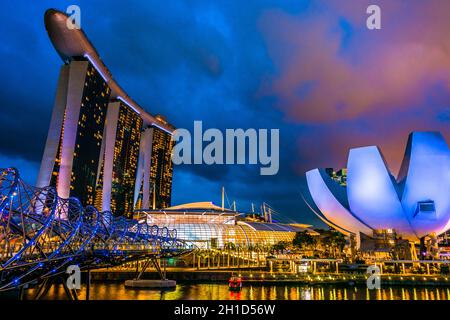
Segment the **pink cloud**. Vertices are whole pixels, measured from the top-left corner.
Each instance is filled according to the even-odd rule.
[[[270,55],[279,71],[271,80],[270,85],[262,89],[263,94],[276,95],[279,99],[278,107],[287,113],[291,119],[303,122],[324,122],[356,118],[367,111],[382,109],[384,113],[399,109],[406,110],[411,106],[423,103],[429,87],[440,81],[450,82],[450,37],[445,37],[446,30],[450,30],[450,3],[442,3],[440,8],[435,5],[438,17],[428,10],[423,13],[422,7],[428,4],[412,5],[409,11],[398,5],[381,5],[383,29],[379,31],[370,31],[366,29],[365,22],[366,14],[364,5],[338,7],[332,1],[329,7],[299,15],[294,15],[278,10],[267,11],[261,18],[260,27],[265,37]],[[339,20],[342,16],[352,24],[355,31],[349,48],[343,47],[344,32],[339,30]],[[298,94],[302,86],[313,83],[312,89],[305,95]],[[423,19],[436,26],[432,29]],[[422,12],[419,17],[416,11]]]
[[[300,166],[303,170],[309,166],[345,166],[347,152],[350,147],[375,144],[381,146],[393,172],[397,172],[409,132],[417,130],[439,130],[449,138],[450,134],[448,123],[440,122],[437,117],[450,105],[450,38],[447,34],[450,29],[450,1],[377,1],[382,11],[382,30],[369,31],[366,27],[366,7],[375,1],[333,1],[315,1],[306,12],[291,14],[277,9],[267,11],[260,17],[259,26],[265,38],[269,55],[272,59],[277,71],[274,75],[269,75],[260,88],[260,96],[277,96],[275,107],[285,112],[287,121],[309,125],[312,129],[298,137],[299,157],[303,162]],[[352,32],[349,39],[340,24],[343,18],[351,26]],[[314,147],[305,148],[312,140],[316,141]],[[330,154],[330,160],[323,156],[324,151]]]

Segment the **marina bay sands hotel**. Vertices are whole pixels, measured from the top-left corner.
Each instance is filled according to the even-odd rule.
[[[45,15],[45,26],[52,43],[65,64],[61,68],[51,121],[37,182],[38,188],[49,185],[56,186],[59,196],[66,198],[73,196],[79,198],[83,205],[94,205],[100,210],[110,210],[116,215],[131,216],[133,209],[158,209],[170,206],[173,168],[171,158],[173,143],[170,136],[174,129],[162,116],[153,116],[147,112],[128,96],[115,80],[82,30],[68,27],[68,15],[50,8]]]

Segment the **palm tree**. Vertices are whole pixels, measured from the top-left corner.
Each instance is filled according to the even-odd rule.
[[[242,250],[242,248],[238,245],[236,246],[237,258],[237,267],[240,268],[240,259],[241,255],[240,254]]]
[[[346,240],[343,234],[340,233],[333,230],[330,230],[326,232],[325,231],[323,241],[322,239],[323,244],[328,252],[334,258],[340,253],[342,252],[346,244]]]
[[[226,242],[224,245],[224,247],[227,251],[227,265],[229,268],[230,264],[230,257],[232,249],[234,251],[236,247],[236,245],[232,242]]]
[[[259,243],[257,243],[257,245],[256,243],[254,247],[256,254],[257,252],[257,266],[261,265],[260,264],[260,253],[264,250],[264,246]]]
[[[293,238],[292,244],[300,249],[304,249],[308,248],[313,247],[316,245],[316,239],[312,236],[306,231],[300,231],[302,232],[297,232],[294,239]]]
[[[279,242],[275,244],[272,246],[272,250],[278,253],[283,253],[289,245],[289,243],[285,241],[279,241]]]
[[[250,266],[253,261],[253,254],[255,250],[254,247],[254,245],[249,245],[251,246],[247,247],[247,265]]]
[[[334,252],[334,257],[342,255],[341,254],[346,244],[346,240],[343,234],[342,234],[338,232],[334,232],[332,233],[331,242]]]

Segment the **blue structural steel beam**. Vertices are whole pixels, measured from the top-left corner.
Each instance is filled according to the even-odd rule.
[[[76,198],[63,199],[57,196],[55,189],[51,187],[39,188],[33,187],[23,182],[17,170],[13,168],[0,169],[0,291],[16,288],[31,282],[35,282],[64,273],[67,266],[75,264],[88,269],[119,265],[125,262],[138,260],[156,256],[171,256],[186,252],[186,245],[178,240],[176,231],[149,225],[121,217],[114,217],[110,211],[100,212],[93,206],[83,207]]]

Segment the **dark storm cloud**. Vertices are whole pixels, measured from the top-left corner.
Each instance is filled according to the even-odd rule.
[[[23,171],[34,177],[35,175],[31,173],[30,168],[36,169],[37,165],[41,158],[50,119],[51,108],[56,88],[57,77],[60,63],[55,55],[43,28],[43,13],[42,8],[26,3],[7,2],[2,4],[2,9],[0,13],[0,25],[2,40],[0,44],[0,56],[2,67],[0,93],[1,100],[0,125],[0,155],[2,159],[1,166],[13,166],[19,163]],[[17,6],[24,10],[18,10],[23,14],[10,14],[17,11]]]
[[[24,174],[34,180],[44,146],[61,62],[48,39],[43,24],[43,14],[48,7],[64,10],[68,5],[77,4],[81,7],[82,27],[121,86],[149,112],[162,114],[177,127],[192,129],[194,120],[203,120],[203,128],[280,128],[280,172],[275,176],[259,176],[259,166],[215,166],[197,165],[176,167],[174,173],[173,204],[192,201],[220,201],[220,186],[225,185],[230,201],[236,200],[240,209],[248,210],[252,201],[258,206],[264,200],[287,218],[317,223],[316,219],[306,209],[300,197],[305,188],[303,173],[315,167],[345,167],[348,148],[379,143],[395,173],[409,131],[437,129],[449,136],[449,107],[448,72],[450,64],[446,51],[448,39],[442,39],[442,30],[448,30],[448,10],[440,9],[441,2],[433,2],[423,11],[419,1],[412,1],[412,10],[407,10],[419,24],[412,25],[399,1],[382,2],[385,33],[369,34],[363,29],[366,14],[364,1],[281,1],[277,0],[239,1],[18,1],[5,3],[0,14],[1,43],[0,54],[2,65],[0,94],[2,101],[0,116],[0,167],[17,163]],[[440,19],[432,19],[435,13],[439,15]]]
[[[275,72],[271,61],[268,57],[263,35],[259,32],[257,22],[262,12],[273,5],[266,2],[232,3],[228,1],[213,3],[193,1],[187,5],[181,2],[143,7],[137,13],[135,5],[120,7],[113,4],[105,6],[104,15],[115,18],[106,20],[100,25],[109,31],[109,37],[91,38],[98,48],[114,46],[116,51],[101,51],[102,56],[124,88],[150,112],[164,114],[178,127],[192,129],[194,120],[203,120],[203,128],[280,128],[282,149],[280,174],[273,177],[259,177],[259,166],[210,166],[204,165],[182,166],[175,168],[174,191],[174,201],[220,200],[220,187],[224,184],[231,199],[235,199],[240,209],[249,209],[252,201],[256,203],[269,202],[280,211],[294,216],[303,208],[300,203],[297,178],[293,171],[292,156],[296,154],[295,145],[296,128],[286,124],[283,120],[283,113],[272,107],[276,97],[263,97],[258,94],[262,79]],[[90,22],[85,22],[88,35]],[[124,24],[131,15],[134,20]],[[192,188],[196,182],[200,186]]]

